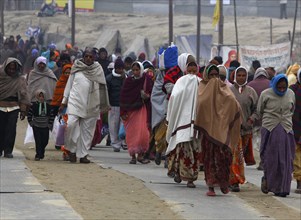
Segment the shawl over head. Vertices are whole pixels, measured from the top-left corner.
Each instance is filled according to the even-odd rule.
[[[56,88],[55,88],[51,104],[53,106],[60,106],[63,98],[64,92],[69,76],[69,73],[68,75],[64,74],[67,69],[71,69],[72,65],[70,64],[66,64],[63,66],[62,73],[62,74],[56,84]]]
[[[15,77],[8,76],[4,69],[11,63],[14,62],[19,66],[20,70],[22,66],[19,60],[14,58],[8,58],[3,64],[0,68],[0,100],[6,99],[7,98],[11,96],[16,96],[17,94],[19,105],[21,108],[21,110],[25,110],[26,106],[30,104],[26,81],[25,77],[22,76],[20,72],[18,75],[17,73]]]
[[[274,77],[273,78],[270,83],[270,87],[273,89],[274,93],[278,95],[278,96],[282,96],[285,95],[286,91],[287,93],[288,85],[288,80],[286,76],[284,75],[286,74],[281,74],[283,73],[279,74],[278,74]],[[286,81],[287,87],[285,91],[283,92],[278,91],[277,86],[278,82],[281,80],[284,79]]]
[[[179,79],[176,83],[171,94],[168,104],[168,107],[166,119],[168,123],[168,126],[166,136],[166,140],[169,144],[166,153],[166,155],[170,153],[173,149],[174,150],[177,144],[191,141],[194,135],[194,123],[196,116],[196,106],[197,94],[199,82],[199,79],[196,75],[188,74]]]
[[[262,67],[259,67],[255,72],[253,80],[254,80],[259,77],[261,76],[265,76],[263,77],[268,78],[268,74],[266,70]]]
[[[233,146],[237,144],[239,140],[240,135],[241,121],[241,110],[240,106],[232,92],[227,85],[220,80],[221,79],[213,78],[207,82],[201,81],[199,87],[198,91],[197,108],[197,114],[195,123],[195,127],[201,134],[206,136],[211,142],[219,146]]]
[[[130,66],[132,67],[136,64],[138,64],[140,68],[140,79],[142,77],[144,72],[144,68],[141,62],[137,61],[133,62],[134,63]]]
[[[89,66],[84,63],[83,60],[84,59],[79,59],[74,62],[74,63],[71,70],[71,74],[76,74],[76,72],[81,72],[90,80],[97,83],[101,84],[106,85],[106,82],[103,70],[101,66],[98,62],[94,62],[93,64]]]
[[[52,70],[51,70],[46,66],[43,72],[41,72],[38,68],[38,66],[37,59],[34,64],[34,69],[29,73],[28,80],[28,86],[31,102],[37,101],[35,95],[35,91],[38,89],[43,88],[46,92],[45,96],[45,100],[51,100],[53,96],[53,94],[56,84],[57,79]]]

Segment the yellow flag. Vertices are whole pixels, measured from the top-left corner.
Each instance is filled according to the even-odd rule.
[[[212,23],[213,27],[217,25],[216,24],[219,22],[220,16],[220,0],[216,0],[216,5],[214,10],[213,19]]]

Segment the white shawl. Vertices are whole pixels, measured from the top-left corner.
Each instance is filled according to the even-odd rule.
[[[169,100],[166,119],[168,123],[168,126],[166,135],[166,139],[168,143],[168,147],[166,153],[167,156],[171,151],[175,149],[177,144],[191,141],[193,137],[194,133],[194,123],[196,116],[196,105],[198,86],[200,79],[195,75],[187,74],[179,79],[176,83],[174,87],[171,95]]]

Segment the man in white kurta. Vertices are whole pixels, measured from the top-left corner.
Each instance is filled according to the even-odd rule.
[[[105,78],[103,70],[100,64],[94,61],[95,54],[93,50],[88,48],[84,53],[83,59],[76,60],[71,70],[71,74],[68,80],[64,93],[64,96],[60,110],[67,106],[67,112],[68,116],[67,127],[65,137],[65,146],[70,152],[70,162],[76,162],[76,157],[80,158],[80,163],[90,163],[90,161],[87,157],[88,153],[93,137],[96,125],[96,121],[99,116],[100,111],[109,110],[109,104]]]

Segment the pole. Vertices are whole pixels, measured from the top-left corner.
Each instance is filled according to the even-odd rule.
[[[273,38],[272,33],[272,18],[270,18],[270,44],[274,44],[272,42],[272,36]]]
[[[72,9],[72,20],[71,35],[72,46],[76,45],[75,44],[75,0],[72,0],[72,7],[71,5]]]
[[[291,43],[290,54],[290,59],[292,62],[292,53],[294,41],[295,36],[296,22],[298,10],[298,1],[300,0],[296,0],[295,11],[294,20],[293,31]]]
[[[197,46],[196,44],[196,60],[199,65],[200,59],[200,39],[201,35],[200,31],[201,27],[200,25],[201,21],[201,0],[198,0],[197,5],[197,34],[196,38],[197,36],[196,42]]]
[[[220,16],[218,26],[218,54],[220,55],[221,48],[223,44],[223,34],[224,24],[223,7],[223,0],[220,0],[219,2],[220,12]]]
[[[237,59],[238,61],[239,53],[238,38],[238,33],[237,22],[236,7],[236,0],[233,0],[234,6],[234,12],[235,26],[236,40],[236,45],[237,55]]]
[[[1,0],[0,7],[1,7],[0,11],[1,9],[1,31],[3,37],[5,35],[4,28],[4,0]]]
[[[170,45],[172,41],[173,43],[173,0],[169,0],[169,43]]]

